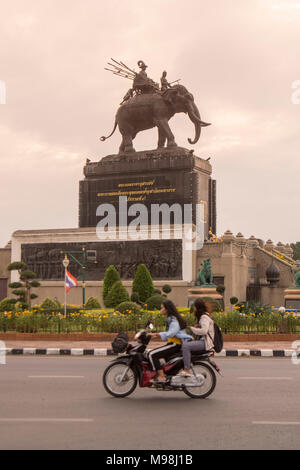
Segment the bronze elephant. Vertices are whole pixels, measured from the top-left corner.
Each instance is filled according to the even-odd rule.
[[[175,85],[163,92],[137,94],[123,103],[119,108],[116,115],[114,128],[111,134],[106,137],[101,137],[100,141],[104,141],[112,136],[118,126],[122,137],[122,141],[119,149],[119,153],[127,153],[134,152],[133,141],[137,134],[142,131],[156,127],[158,128],[158,148],[163,148],[167,142],[168,148],[177,146],[174,136],[169,126],[168,121],[177,113],[187,113],[195,127],[195,135],[194,139],[188,139],[189,144],[194,144],[198,142],[201,131],[201,127],[209,126],[210,124],[202,121],[193,96],[183,85]]]

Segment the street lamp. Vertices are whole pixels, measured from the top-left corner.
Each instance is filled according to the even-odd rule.
[[[66,286],[66,272],[70,262],[66,254],[65,253],[65,257],[62,263],[65,269],[64,278],[64,312],[65,317],[66,317],[67,307]]]
[[[84,247],[79,251],[61,251],[62,254],[65,254],[65,258],[64,262],[67,259],[69,263],[69,261],[67,257],[68,254],[72,260],[76,262],[81,268],[82,272],[82,304],[84,307],[85,303],[85,292],[86,288],[85,275],[86,266],[87,262],[86,255],[86,248]],[[80,261],[73,255],[75,254],[80,254],[81,256],[81,261]]]

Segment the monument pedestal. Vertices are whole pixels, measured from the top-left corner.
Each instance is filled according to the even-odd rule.
[[[151,205],[165,203],[171,206],[176,203],[180,204],[183,214],[184,204],[192,204],[193,210],[193,220],[195,224],[196,204],[203,203],[205,208],[205,237],[207,237],[210,226],[216,234],[216,181],[211,179],[212,167],[208,161],[193,155],[193,151],[178,147],[170,149],[164,149],[136,152],[130,154],[110,155],[97,162],[87,162],[84,168],[85,179],[80,181],[79,200],[79,227],[95,227],[100,219],[96,214],[98,206],[102,204],[111,204],[115,207],[117,218],[117,225],[125,225],[122,221],[127,220],[128,224],[135,217],[127,217],[127,214],[120,214],[119,201],[119,196],[127,196],[128,206],[134,203],[142,203],[148,208],[148,214],[151,214]],[[170,223],[173,224],[172,217]]]
[[[198,298],[207,298],[207,297],[211,298],[220,302],[223,307],[224,307],[223,302],[224,304],[223,297],[217,292],[216,287],[194,286],[196,287],[189,288],[188,291],[188,306],[190,307],[194,301]]]
[[[293,287],[286,289],[284,292],[284,302],[285,308],[289,308],[296,309],[300,310],[300,288],[294,287]]]

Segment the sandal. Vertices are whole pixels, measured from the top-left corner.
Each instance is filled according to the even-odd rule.
[[[182,377],[192,377],[192,374],[190,373],[188,373],[182,370],[183,371],[181,371],[175,376]]]
[[[166,383],[167,382],[167,378],[165,377],[164,379],[158,378],[157,378],[153,381],[156,383]]]

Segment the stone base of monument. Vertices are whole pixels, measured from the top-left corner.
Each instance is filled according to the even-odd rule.
[[[133,218],[120,203],[120,196],[126,196],[128,207],[134,203],[139,203],[146,206],[150,218],[152,205],[168,204],[170,208],[174,203],[180,205],[183,213],[186,205],[193,205],[193,220],[195,224],[196,205],[200,203],[205,206],[205,234],[207,238],[209,227],[216,232],[216,181],[211,178],[212,168],[208,160],[194,155],[192,150],[176,147],[171,149],[165,148],[153,150],[135,152],[131,154],[111,155],[104,157],[99,161],[94,162],[88,161],[84,168],[84,179],[80,181],[79,202],[79,227],[95,227],[99,221],[99,205],[110,204],[116,209],[116,225],[124,225],[124,219],[130,222]]]
[[[296,309],[300,310],[300,288],[293,287],[286,289],[284,292],[284,302],[285,308],[289,308]]]
[[[188,303],[189,307],[191,306],[194,301],[198,298],[210,298],[219,301],[224,308],[224,301],[222,296],[217,292],[216,287],[198,286],[200,287],[196,286],[188,289]]]

